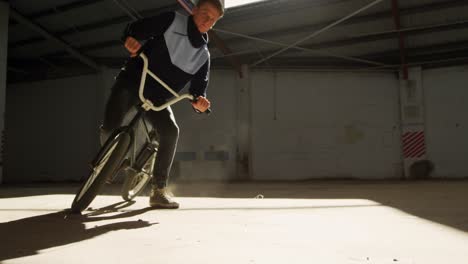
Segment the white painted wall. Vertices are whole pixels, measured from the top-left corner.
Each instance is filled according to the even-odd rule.
[[[319,178],[386,178],[399,177],[401,173],[400,145],[399,141],[398,82],[395,75],[387,74],[304,72],[284,71],[280,72],[251,72],[252,110],[252,131],[253,179],[260,180],[282,179],[289,180]]]
[[[7,114],[8,141],[6,148],[6,182],[17,182],[58,181],[78,180],[88,172],[87,164],[94,156],[98,148],[98,128],[102,120],[105,103],[118,70],[105,70],[103,74],[23,84],[10,85],[8,89]],[[191,160],[176,159],[174,166],[174,177],[193,179],[227,180],[235,177],[235,131],[235,88],[237,84],[235,73],[231,71],[220,71],[212,74],[209,91],[209,96],[213,104],[213,113],[209,116],[196,114],[188,102],[180,103],[173,108],[181,130],[178,152],[183,154],[194,153],[195,158]]]
[[[434,177],[440,177],[457,178],[468,177],[468,104],[468,67],[457,67],[428,70],[423,72],[423,84],[425,93],[426,119],[426,128],[427,134],[426,141],[428,153],[428,158],[435,163]]]
[[[238,81],[236,77],[236,73],[232,71],[213,71],[210,78],[210,82],[207,94],[212,104],[212,114],[208,115],[204,114],[196,114],[189,103],[180,103],[173,108],[181,131],[178,147],[178,153],[196,153],[196,160],[186,160],[176,159],[174,166],[175,173],[174,177],[178,177],[195,180],[199,179],[206,180],[228,180],[236,178],[236,110],[236,89],[238,89]],[[216,156],[215,152],[222,156],[220,158],[212,157],[207,159],[206,155]]]
[[[236,164],[238,113],[237,100],[241,86],[249,84],[251,107],[251,178],[255,180],[292,180],[316,178],[365,178],[369,179],[398,178],[402,176],[398,96],[398,80],[395,75],[383,73],[361,73],[315,72],[284,70],[276,72],[264,71],[251,71],[249,82],[239,81],[233,71],[213,71],[208,94],[213,104],[213,114],[209,116],[195,114],[188,103],[181,103],[173,108],[181,130],[173,177],[197,180],[229,180],[237,178]],[[8,86],[7,111],[6,182],[17,182],[77,180],[87,172],[87,164],[98,148],[97,128],[101,120],[106,97],[116,71],[108,70],[105,74]],[[427,128],[427,142],[428,156],[436,165],[435,177],[465,177],[468,147],[466,118],[468,114],[466,84],[468,80],[467,67],[423,71]]]

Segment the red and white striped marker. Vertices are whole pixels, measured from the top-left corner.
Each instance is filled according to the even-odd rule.
[[[403,134],[402,137],[403,145],[402,143],[403,151],[403,156],[405,159],[412,158],[410,159],[417,158],[421,158],[426,154],[425,135],[424,131],[408,131]]]

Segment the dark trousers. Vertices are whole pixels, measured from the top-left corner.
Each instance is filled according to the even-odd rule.
[[[154,166],[152,184],[162,188],[167,185],[177,145],[179,133],[179,128],[176,122],[172,109],[169,107],[161,111],[151,111],[146,112],[146,117],[156,130],[159,136],[159,146],[156,161]],[[112,90],[106,106],[103,126],[104,134],[110,134],[120,126],[125,115],[132,107],[137,105],[141,102],[137,94],[137,88],[138,82],[131,81],[123,78],[117,78]],[[159,102],[153,102],[157,105]]]

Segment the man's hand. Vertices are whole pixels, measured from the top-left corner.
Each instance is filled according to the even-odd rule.
[[[131,56],[130,54],[131,57],[135,57],[140,49],[141,48],[141,44],[135,38],[128,36],[130,37],[127,37],[124,45],[126,49],[130,52]]]
[[[210,106],[211,104],[209,100],[202,96],[199,96],[196,100],[195,102],[192,102],[192,106],[197,110],[201,112],[205,112]]]

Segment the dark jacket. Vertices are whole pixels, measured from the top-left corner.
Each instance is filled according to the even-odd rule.
[[[189,92],[196,97],[199,96],[205,96],[209,78],[210,59],[207,46],[208,40],[208,36],[199,32],[193,20],[193,16],[186,17],[182,17],[183,15],[172,12],[168,12],[160,15],[140,20],[130,24],[126,28],[122,39],[125,40],[127,36],[131,36],[143,43],[142,51],[146,54],[149,60],[149,69],[174,90],[178,92],[191,82]],[[135,57],[128,60],[122,70],[119,74],[118,78],[123,78],[132,82],[136,86],[128,87],[134,91],[138,91],[141,75],[141,71],[143,64],[141,58]],[[145,96],[154,101],[162,101],[174,96],[164,88],[156,81],[148,75],[146,80],[145,89]],[[192,58],[186,58],[175,53],[184,52],[180,48],[168,47],[168,43],[172,46],[178,40],[170,40],[170,38],[181,38],[187,43],[185,36],[189,41],[189,48],[205,57],[199,60],[196,64],[190,63]],[[177,22],[181,27],[183,22],[187,26],[180,32],[169,32],[170,27],[174,31],[174,26]],[[190,60],[184,63],[184,59]]]

